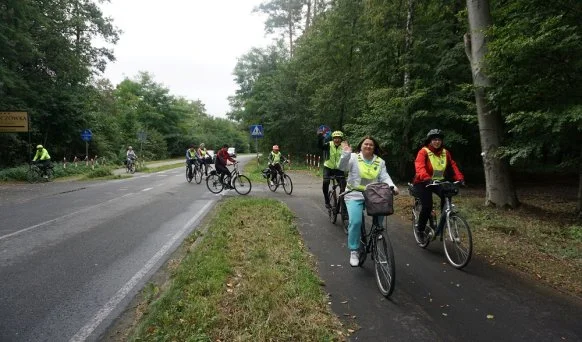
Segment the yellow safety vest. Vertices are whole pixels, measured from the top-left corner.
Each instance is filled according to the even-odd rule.
[[[342,153],[342,148],[340,144],[337,148],[331,141],[329,144],[329,159],[324,162],[324,166],[329,168],[330,169],[338,169],[339,165],[340,158]]]
[[[273,157],[273,163],[280,163],[281,155],[280,151],[279,153],[278,151],[277,153],[271,152],[271,154]]]
[[[425,151],[426,151],[433,170],[432,180],[444,180],[444,172],[446,168],[447,159],[446,156],[446,151],[444,147],[440,156],[435,155],[428,147],[424,147]]]
[[[360,154],[358,154],[358,163],[359,175],[361,179],[359,186],[353,187],[347,187],[353,189],[360,191],[364,191],[367,184],[372,183],[376,181],[381,171],[380,165],[383,158],[376,156],[373,161],[369,164],[362,158]]]

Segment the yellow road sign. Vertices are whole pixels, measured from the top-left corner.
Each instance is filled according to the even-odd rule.
[[[0,133],[5,132],[28,132],[28,112],[0,112]]]

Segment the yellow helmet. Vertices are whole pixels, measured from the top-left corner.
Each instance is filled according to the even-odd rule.
[[[344,135],[343,132],[339,131],[334,131],[331,136],[333,137],[331,138],[339,137],[343,139]]]
[[[36,146],[36,149],[42,149],[43,147],[43,146],[39,144],[39,145]]]

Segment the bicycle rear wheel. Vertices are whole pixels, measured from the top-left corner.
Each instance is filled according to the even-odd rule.
[[[446,256],[450,264],[455,268],[460,269],[466,266],[469,262],[471,258],[473,245],[472,242],[472,235],[468,224],[465,219],[455,213],[451,213],[447,221],[446,230],[443,235],[443,244]]]
[[[337,195],[335,191],[334,190],[330,190],[328,194],[330,202],[331,207],[329,208],[328,209],[328,213],[329,219],[331,223],[335,224],[337,220]]]
[[[390,296],[394,289],[395,283],[395,266],[394,255],[390,240],[389,240],[388,235],[383,232],[379,232],[374,235],[373,251],[373,257],[375,265],[375,273],[377,285],[383,296],[388,297]]]
[[[222,191],[224,186],[220,179],[219,175],[215,174],[211,174],[207,179],[206,181],[207,187],[208,188],[210,192],[217,194],[221,192]]]
[[[347,212],[347,208],[344,201],[342,200],[340,200],[340,215],[342,222],[343,229],[345,234],[347,235],[348,233],[349,221],[349,217]]]
[[[194,170],[194,174],[193,174],[195,182],[198,184],[200,184],[202,180],[202,169],[200,167],[196,167]]]
[[[275,192],[276,191],[278,187],[278,183],[273,182],[271,178],[271,177],[270,173],[267,177],[267,182],[269,189],[273,192]]]
[[[129,172],[132,174],[134,174],[136,170],[135,163],[132,163],[129,168]]]
[[[428,236],[427,227],[424,231],[420,232],[415,228],[418,222],[421,209],[421,204],[419,199],[415,197],[412,212],[412,229],[417,245],[422,248],[426,248],[429,244],[431,240]]]
[[[245,195],[249,193],[251,191],[252,185],[250,179],[246,176],[242,175],[238,175],[233,179],[232,183],[234,187],[235,191],[241,195]]]
[[[283,177],[283,188],[286,194],[291,195],[291,194],[293,190],[293,184],[291,179],[286,173]]]
[[[360,240],[361,240],[360,244],[359,253],[359,266],[362,266],[365,261],[367,257],[367,239],[365,221],[365,215],[362,213],[361,234]]]
[[[53,168],[47,168],[45,171],[46,178],[43,179],[47,182],[48,182],[52,181],[54,177],[54,172]]]
[[[189,184],[192,180],[192,178],[191,178],[189,173],[189,169],[190,168],[186,167],[186,179],[188,183],[189,181]]]

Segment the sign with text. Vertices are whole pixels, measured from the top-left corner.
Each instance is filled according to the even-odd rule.
[[[28,132],[28,112],[0,112],[0,132]]]

